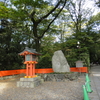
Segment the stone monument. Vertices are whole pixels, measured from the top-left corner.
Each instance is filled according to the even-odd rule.
[[[59,51],[54,52],[54,54],[52,58],[52,67],[55,73],[56,72],[70,72],[70,67],[62,51],[61,50],[57,50]]]
[[[79,61],[74,62],[76,63],[76,67],[83,67],[83,61],[77,60]]]

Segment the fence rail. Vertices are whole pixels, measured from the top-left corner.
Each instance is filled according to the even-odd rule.
[[[0,71],[0,77],[6,76],[19,74],[24,73],[26,74],[26,69],[20,69],[18,70],[10,70]]]
[[[17,75],[18,74],[25,73],[26,75],[26,69],[20,69],[16,70],[10,70],[0,71],[0,77],[12,75]],[[35,73],[50,73],[54,72],[52,68],[46,68],[42,69],[35,69]],[[87,67],[82,67],[78,68],[70,68],[70,71],[73,72],[83,72],[88,73],[88,71]]]
[[[71,70],[69,71],[74,72],[83,72],[88,73],[88,68],[86,67],[82,67],[76,68],[78,67],[73,67],[69,69]]]

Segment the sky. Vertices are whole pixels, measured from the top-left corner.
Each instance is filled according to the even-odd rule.
[[[93,15],[96,15],[99,11],[100,13],[100,8],[96,7],[95,3],[93,2],[96,0],[86,0],[86,4],[84,8],[91,8],[93,11]],[[11,1],[9,0],[0,0],[1,1]],[[52,2],[56,2],[56,0],[52,0]],[[57,0],[57,1],[58,1],[59,0]]]
[[[100,8],[98,7],[96,7],[94,0],[86,0],[86,8],[91,8],[93,12],[93,15],[96,15],[99,11],[100,13]]]

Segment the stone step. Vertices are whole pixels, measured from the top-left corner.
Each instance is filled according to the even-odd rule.
[[[38,77],[30,78],[20,78],[20,81],[35,81],[41,79],[39,75]]]

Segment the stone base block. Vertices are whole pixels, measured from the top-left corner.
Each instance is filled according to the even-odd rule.
[[[43,79],[42,79],[38,76],[39,77],[29,78],[20,78],[20,81],[17,82],[17,87],[32,88],[33,88],[40,85],[42,82],[43,84]]]

